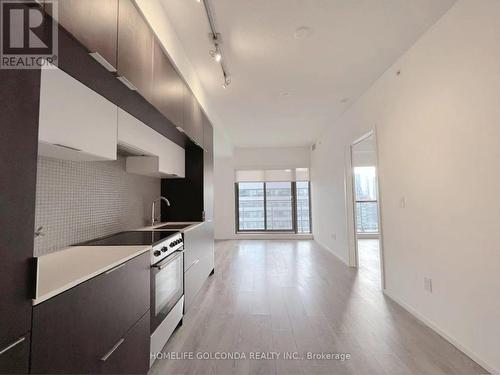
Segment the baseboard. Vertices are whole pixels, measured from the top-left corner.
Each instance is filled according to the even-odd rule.
[[[436,323],[429,319],[419,312],[398,298],[393,296],[386,288],[383,292],[387,297],[400,306],[422,323],[434,331],[442,337],[447,341],[465,354],[493,375],[500,375],[500,370],[495,368],[491,365],[482,359],[475,353],[462,345],[453,337],[448,334],[439,327]]]
[[[235,235],[234,239],[249,240],[247,239],[264,240],[312,240],[313,238],[312,234],[279,233],[239,233]]]
[[[316,238],[314,238],[314,241],[321,247],[333,255],[342,262],[349,267],[350,267],[348,261],[335,252],[330,248]]]
[[[238,233],[240,234],[235,234],[229,237],[215,237],[215,240],[219,241],[232,240],[313,240],[313,234],[296,234],[292,233],[288,234],[284,233]]]

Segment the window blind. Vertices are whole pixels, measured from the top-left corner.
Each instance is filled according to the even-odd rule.
[[[309,168],[297,168],[293,169],[280,169],[258,170],[235,170],[235,182],[276,182],[299,181],[309,181]]]

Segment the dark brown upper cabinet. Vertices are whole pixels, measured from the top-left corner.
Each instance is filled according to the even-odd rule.
[[[184,130],[187,135],[195,142],[201,147],[203,146],[203,118],[202,111],[195,97],[191,91],[186,87],[186,93],[184,99]]]
[[[185,89],[184,83],[161,47],[160,42],[154,39],[153,77],[152,104],[166,117],[176,126],[183,127],[183,105]]]
[[[131,0],[120,0],[118,10],[118,47],[117,62],[118,76],[123,78],[136,88],[137,90],[147,101],[152,102],[153,57],[153,34],[148,25],[134,4]]]
[[[214,166],[213,143],[213,127],[205,114],[203,113],[203,130],[204,140],[203,145],[204,151],[203,164],[203,191],[204,213],[204,220],[211,221],[213,220],[214,193]]]
[[[31,328],[32,310],[32,301],[34,290],[35,274],[33,265],[35,201],[36,185],[40,79],[40,71],[35,69],[19,70],[15,69],[9,70],[1,70],[0,103],[2,122],[2,134],[0,138],[0,172],[2,179],[0,186],[1,205],[0,212],[3,233],[0,238],[0,374],[24,373],[28,369],[29,359],[29,332]]]
[[[87,48],[90,52],[99,55],[92,55],[96,58],[109,70],[114,70],[117,66],[117,38],[118,16],[118,0],[64,0],[58,2],[58,22],[62,26]],[[45,6],[47,13],[52,14],[52,7]]]

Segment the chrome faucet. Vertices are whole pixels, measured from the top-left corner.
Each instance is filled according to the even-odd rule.
[[[159,201],[161,206],[161,201],[163,201],[168,205],[166,206],[170,206],[170,203],[168,199],[162,196],[160,196],[160,197],[154,200],[153,200],[152,204],[151,219],[151,226],[153,226],[155,225],[157,221],[155,217],[155,210],[156,202]]]

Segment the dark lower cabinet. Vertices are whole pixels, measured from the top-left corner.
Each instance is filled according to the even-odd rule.
[[[31,373],[55,374],[66,373],[109,373],[114,369],[123,373],[145,373],[149,365],[149,339],[149,321],[143,321],[145,315],[149,316],[150,296],[149,286],[150,284],[149,251],[111,270],[77,286],[34,307],[33,312],[31,356]]]
[[[29,358],[30,338],[30,334],[29,332],[23,336],[19,337],[0,348],[0,374],[26,374],[29,370]]]
[[[115,345],[108,353],[109,357],[101,359],[100,373],[105,374],[145,374],[149,369],[150,343],[150,314],[149,311],[118,341]]]

